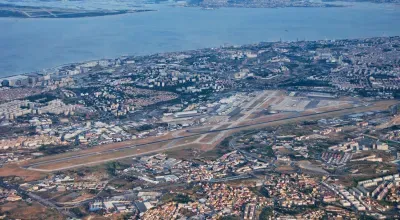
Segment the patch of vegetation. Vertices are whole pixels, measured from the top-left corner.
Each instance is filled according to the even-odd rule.
[[[229,141],[230,141],[232,137],[228,137],[224,139],[217,147],[212,150],[207,151],[201,154],[201,157],[208,159],[214,159],[218,158],[231,151],[229,148]]]
[[[259,216],[259,219],[262,220],[267,220],[271,218],[272,216],[273,218],[273,208],[271,207],[264,207],[261,212]]]
[[[303,211],[315,209],[318,207],[315,205],[307,205],[309,206],[305,206],[299,207],[295,209],[280,208],[276,208],[275,210],[285,215],[296,215],[302,213]]]
[[[255,187],[251,187],[250,190],[255,194],[259,196],[263,196],[267,198],[270,198],[270,195],[267,189],[264,187],[259,188]]]
[[[140,126],[136,128],[136,131],[139,132],[150,130],[158,127],[166,127],[169,125],[166,123],[159,123],[157,124],[145,124]]]
[[[78,95],[87,93],[92,94],[95,92],[96,92],[100,89],[97,87],[85,87],[83,88],[77,88],[69,89],[73,92]]]
[[[112,176],[115,176],[116,175],[116,171],[125,169],[129,167],[129,165],[121,163],[117,161],[113,161],[115,162],[110,162],[106,164],[106,169],[108,173]]]
[[[187,203],[192,201],[188,195],[180,194],[179,194],[175,196],[173,200],[174,201],[178,203]]]
[[[41,93],[43,94],[39,94],[27,97],[26,99],[32,102],[33,102],[45,103],[56,99],[58,98],[54,95],[49,93]]]
[[[1,126],[0,129],[0,135],[1,137],[5,137],[9,135],[18,134],[22,134],[26,133],[30,135],[32,135],[36,134],[35,127],[23,127],[5,126]]]
[[[134,219],[133,216],[133,214],[132,213],[128,213],[123,216],[123,220],[127,220]]]
[[[382,200],[378,201],[379,204],[383,206],[391,206],[391,207],[395,206],[395,207],[399,204],[397,202],[393,202],[385,200]]]
[[[295,82],[288,83],[281,85],[281,87],[294,86],[312,87],[330,87],[332,86],[328,83],[330,82],[315,80],[304,80],[305,79]]]
[[[166,203],[174,200],[174,195],[170,193],[165,193],[165,195],[164,193],[160,199],[162,202],[162,203]]]
[[[307,194],[311,194],[313,190],[312,188],[304,188],[300,190],[302,193]]]
[[[59,146],[49,145],[45,145],[38,148],[39,152],[40,152],[46,155],[52,155],[57,154],[64,153],[74,147],[69,145],[65,146]]]
[[[268,145],[266,145],[262,150],[265,155],[269,157],[273,157],[275,156],[274,152],[272,148],[272,146]]]
[[[226,138],[219,144],[223,147],[229,147],[229,143],[232,138],[233,137],[229,137],[227,138]]]
[[[154,127],[155,126],[148,124],[144,124],[146,125],[142,125],[135,129],[138,131],[139,132],[140,132],[153,129]]]
[[[99,191],[100,190],[94,189],[90,189],[87,191],[91,194],[96,195]]]
[[[69,210],[74,213],[78,218],[81,218],[85,216],[85,213],[82,212],[80,208],[76,207]]]
[[[228,215],[230,216],[224,216],[219,219],[221,220],[238,220],[242,219],[238,216],[232,215]]]
[[[302,122],[302,125],[317,125],[318,123],[319,122],[314,120],[312,121],[306,121]]]
[[[361,214],[359,219],[362,220],[375,220],[377,219],[371,216],[369,216],[363,213],[362,216]]]

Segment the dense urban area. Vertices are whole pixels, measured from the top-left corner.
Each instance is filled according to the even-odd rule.
[[[72,64],[27,74],[0,78],[0,218],[5,219],[24,219],[28,216],[39,219],[398,219],[400,204],[399,150],[400,144],[400,37],[381,37],[365,39],[258,43],[250,45],[232,46],[141,56],[130,56]]]

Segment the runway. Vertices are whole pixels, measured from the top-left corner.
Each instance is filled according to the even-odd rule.
[[[296,115],[278,119],[252,123],[243,125],[237,125],[238,123],[231,122],[236,126],[194,133],[192,134],[160,140],[152,141],[146,143],[130,145],[112,149],[100,150],[96,152],[85,153],[76,155],[67,156],[63,158],[45,160],[45,161],[34,162],[34,161],[22,167],[28,169],[47,172],[75,168],[81,166],[97,164],[119,159],[165,151],[191,144],[192,143],[188,143],[177,145],[172,145],[167,143],[171,142],[175,143],[180,140],[212,133],[224,133],[227,131],[238,131],[259,126],[266,126],[270,124],[282,122],[289,122],[293,120],[305,118],[303,119],[306,120],[315,116],[322,116],[336,113],[340,115],[348,114],[350,109],[354,112],[370,111],[373,107],[377,107],[377,105],[372,105],[368,106],[359,106],[314,113]],[[91,158],[101,155],[114,154],[112,153],[120,152],[131,149],[137,149],[151,145],[152,145],[161,143],[165,143],[170,147],[164,148],[163,147],[139,153],[131,153],[126,155],[111,157],[106,159],[94,160]],[[64,163],[66,162],[72,162],[69,166],[64,166],[60,168],[48,169],[40,169],[39,167],[53,164]],[[86,162],[74,164],[74,160],[80,159],[84,159],[87,158]],[[191,133],[190,130],[186,130],[187,133]],[[223,136],[219,141],[226,137]],[[42,160],[46,158],[41,158]]]

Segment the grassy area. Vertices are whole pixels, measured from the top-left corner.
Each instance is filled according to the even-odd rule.
[[[52,155],[64,153],[73,148],[73,146],[68,146],[70,145],[64,146],[60,146],[50,145],[44,146],[44,145],[38,148],[38,150],[42,153],[46,155]]]
[[[220,220],[238,220],[242,219],[238,216],[230,215],[228,216],[224,216],[219,219]]]
[[[167,193],[163,194],[160,200],[164,203],[165,203],[173,201],[179,203],[187,203],[193,201],[188,195],[182,194],[178,194]]]
[[[251,187],[250,190],[255,194],[259,196],[264,196],[262,197],[270,198],[269,192],[263,187]]]
[[[106,168],[107,172],[112,176],[115,176],[116,175],[116,171],[125,169],[129,167],[129,165],[125,164],[122,163],[117,161],[112,161],[114,162],[110,162],[106,164]]]
[[[271,207],[264,207],[261,212],[259,216],[259,219],[262,220],[267,220],[271,218],[272,216],[273,218],[273,208]]]

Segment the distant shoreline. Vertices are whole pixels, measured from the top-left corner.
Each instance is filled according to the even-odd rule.
[[[253,11],[258,19],[256,26],[248,22],[240,27],[231,22],[225,21],[219,23],[230,25],[227,31],[240,35],[246,35],[245,27],[254,37],[239,38],[225,35],[219,30],[204,25],[205,22],[195,22],[203,32],[195,33],[194,29],[189,29],[187,33],[180,30],[185,27],[184,22],[175,29],[164,33],[165,29],[172,27],[179,19],[171,19],[169,23],[161,22],[164,26],[156,25],[152,18],[163,18],[172,12],[180,12],[184,15],[195,13],[198,18],[209,17],[218,18],[217,14],[232,14],[237,13],[244,18],[252,21],[253,9],[243,9],[223,8],[216,11],[204,11],[199,8],[177,9],[169,8],[155,8],[159,12],[151,14],[143,14],[114,16],[99,18],[85,18],[52,20],[48,19],[26,19],[2,18],[3,27],[6,31],[10,26],[11,35],[2,34],[4,47],[0,64],[1,69],[0,78],[5,78],[17,75],[36,73],[42,73],[42,70],[52,69],[67,64],[79,63],[85,61],[115,58],[125,55],[140,56],[159,53],[183,51],[197,49],[222,46],[226,43],[238,45],[250,44],[265,41],[294,40],[350,39],[379,36],[399,36],[399,31],[390,31],[386,34],[387,28],[370,31],[363,28],[353,28],[359,29],[355,32],[348,30],[343,35],[330,31],[331,27],[324,29],[313,27],[322,22],[315,22],[306,15],[309,11],[328,14],[328,9],[299,9],[302,14],[302,18],[306,20],[305,30],[317,30],[314,32],[304,32],[292,27],[298,27],[298,22],[293,22],[297,19],[284,20],[286,26],[281,28],[275,23],[281,20],[275,18],[281,11],[286,16],[297,9],[258,9]],[[72,37],[60,38],[48,37],[44,42],[34,30],[29,27],[32,25],[39,26],[42,33],[46,28],[46,24],[58,33],[72,34]],[[114,24],[105,30],[99,29],[94,35],[87,31],[95,27],[98,19],[107,24]],[[206,37],[204,42],[198,41],[194,34],[202,36],[209,30],[221,35],[221,39],[212,37]],[[63,25],[83,23],[83,35],[68,27],[64,33]],[[338,15],[343,11],[348,13],[353,12],[351,8],[329,9],[329,12]],[[119,28],[118,24],[123,24],[127,21],[132,21],[129,31]],[[25,33],[25,29],[28,37],[33,37],[32,41],[19,38],[18,32]],[[146,25],[141,25],[140,22],[146,22],[150,19],[153,24],[150,28]],[[29,60],[25,52],[29,48],[34,61]],[[273,18],[275,19],[268,22],[259,22],[263,17]],[[361,4],[361,9],[372,7],[376,4]],[[9,47],[7,41],[14,40],[19,43]],[[364,15],[371,10],[358,10],[360,15]],[[163,35],[171,35],[175,38],[164,38]],[[377,12],[386,11],[386,6],[384,9],[378,8]],[[125,31],[129,37],[120,37]],[[187,41],[179,42],[178,40],[185,39],[188,33]],[[390,25],[393,20],[383,22]],[[263,29],[274,28],[274,32]],[[114,32],[119,33],[118,37],[114,37]],[[344,20],[339,20],[338,24],[342,24]],[[155,38],[151,37],[154,30]],[[89,37],[96,37],[92,41]],[[81,37],[83,42],[78,41]],[[99,35],[105,33],[104,37]],[[59,42],[59,38],[64,40]],[[398,13],[394,11],[389,13]],[[394,18],[398,16],[389,16]],[[373,25],[377,25],[376,21]]]
[[[263,2],[256,4],[258,3],[247,4],[249,3],[224,3],[220,4],[216,3],[215,4],[211,3],[201,3],[203,2],[195,3],[191,3],[186,5],[185,7],[197,7],[205,9],[210,10],[221,8],[272,8],[270,9],[279,8],[333,8],[352,7],[349,5],[337,4],[336,1],[331,1],[335,3],[329,3],[323,2],[319,3],[309,2],[294,2],[286,3],[288,2],[274,3],[263,3]]]
[[[152,9],[136,9],[114,10],[90,10],[70,9],[58,8],[44,7],[22,6],[10,4],[4,4],[0,3],[0,18],[14,18],[29,19],[46,18],[51,19],[64,18],[73,18],[94,17],[98,17],[116,15],[118,15],[142,12],[157,11]]]

